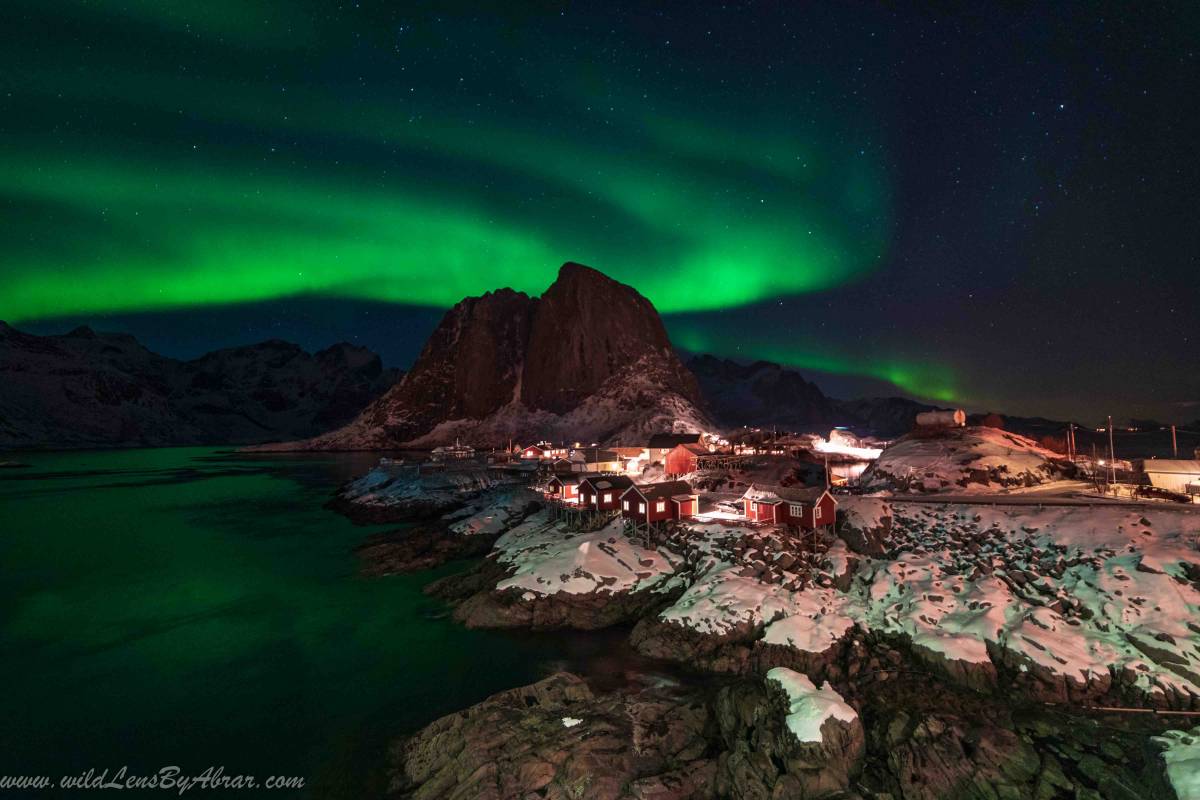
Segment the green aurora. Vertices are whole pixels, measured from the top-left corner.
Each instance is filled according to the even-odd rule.
[[[840,286],[868,277],[886,256],[891,230],[890,191],[884,152],[861,113],[840,106],[815,82],[799,104],[793,86],[777,85],[777,103],[744,102],[736,82],[709,75],[690,79],[692,94],[639,78],[636,54],[618,52],[603,73],[513,35],[475,43],[497,53],[497,61],[449,62],[420,39],[348,42],[338,24],[313,25],[311,14],[227,3],[201,10],[139,2],[105,10],[68,1],[57,8],[27,4],[8,53],[5,146],[0,158],[0,196],[7,212],[1,228],[0,317],[16,324],[79,315],[147,311],[314,296],[379,300],[410,306],[448,307],[465,296],[504,286],[539,294],[565,259],[588,263],[636,287],[656,304],[683,347],[777,359],[789,364],[885,379],[914,394],[946,400],[954,397],[946,371],[896,366],[901,360],[783,344],[759,334],[714,340],[672,323],[672,314],[730,309]],[[51,53],[28,44],[58,14],[72,18],[90,47]],[[525,101],[518,111],[498,89],[517,86]],[[499,62],[518,65],[496,73]]]

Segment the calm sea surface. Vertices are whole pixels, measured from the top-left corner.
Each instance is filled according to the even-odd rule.
[[[563,665],[586,672],[621,671],[611,637],[535,637],[465,630],[447,617],[445,608],[419,591],[431,578],[457,569],[375,580],[358,578],[352,548],[374,529],[358,527],[321,507],[338,483],[364,470],[376,458],[351,455],[250,458],[199,448],[18,455],[32,467],[0,472],[0,774],[75,774],[91,768],[147,773],[175,764],[188,774],[223,765],[227,774],[304,775],[315,797],[363,797],[379,790],[384,746],[389,739],[506,688],[528,683]]]

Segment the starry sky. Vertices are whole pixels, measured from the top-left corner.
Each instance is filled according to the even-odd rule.
[[[113,0],[9,0],[0,40],[0,319],[41,334],[81,325],[132,332],[153,348],[176,357],[277,336],[314,348],[345,339],[371,347],[406,368],[445,309],[464,296],[504,286],[539,294],[565,260],[579,260],[635,286],[655,303],[680,349],[795,365],[833,395],[902,394],[984,410],[1090,420],[1105,414],[1184,420],[1200,417],[1200,147],[1200,5],[1174,3],[914,10],[854,3],[808,4],[373,3]]]

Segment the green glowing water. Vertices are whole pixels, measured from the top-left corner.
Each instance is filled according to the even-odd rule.
[[[443,607],[419,593],[432,574],[373,580],[358,579],[352,548],[369,532],[320,507],[335,484],[364,467],[363,457],[333,455],[282,460],[238,460],[204,448],[22,456],[33,467],[0,471],[0,683],[4,697],[0,737],[0,774],[63,774],[122,766],[149,771],[171,763],[193,773],[220,764],[230,773],[304,775],[317,796],[358,797],[378,780],[385,741],[499,690],[535,680],[555,664],[599,643],[467,631],[445,617]]]

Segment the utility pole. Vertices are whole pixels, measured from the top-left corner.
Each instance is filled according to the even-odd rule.
[[[1067,454],[1070,461],[1074,462],[1074,446],[1073,439],[1074,427],[1073,423],[1069,423],[1067,435]]]
[[[1172,424],[1171,427],[1171,433],[1173,453],[1173,458],[1178,460],[1178,453],[1176,431],[1176,425]]]
[[[1115,453],[1114,442],[1113,422],[1111,414],[1108,417],[1108,429],[1110,449],[1110,467],[1112,475],[1111,483],[1115,485],[1116,481]]]

